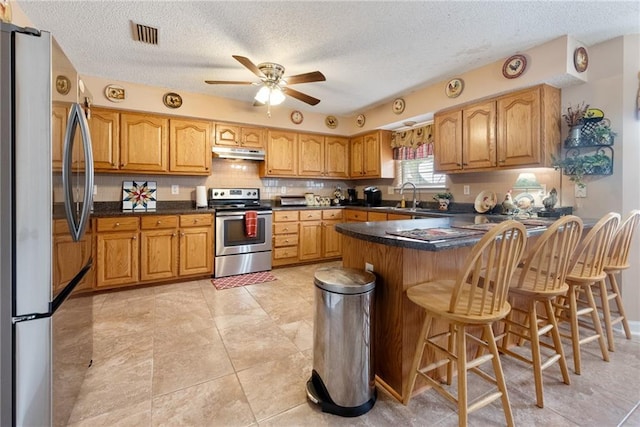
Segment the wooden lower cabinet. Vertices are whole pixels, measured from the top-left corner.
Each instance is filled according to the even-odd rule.
[[[368,219],[368,212],[363,210],[346,209],[344,212],[346,222],[366,222]]]
[[[79,242],[75,242],[69,233],[66,220],[54,220],[53,253],[53,296],[57,295],[75,276],[88,261],[92,254],[92,237],[90,228]],[[95,262],[93,266],[80,283],[76,286],[75,291],[90,290],[93,286]]]
[[[299,233],[300,237],[299,248],[299,260],[303,261],[318,260],[322,258],[322,210],[304,210],[300,212],[300,218]]]
[[[96,257],[97,273],[95,288],[102,289],[175,279],[183,277],[213,274],[213,214],[188,214],[186,215],[160,215],[101,218],[97,219]]]
[[[295,210],[288,211],[273,211],[273,241],[272,266],[280,266],[298,263],[298,250],[299,238],[298,229],[299,211]]]

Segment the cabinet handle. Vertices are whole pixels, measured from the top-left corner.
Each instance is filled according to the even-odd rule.
[[[502,159],[498,161],[501,163],[505,163],[507,161],[503,159]]]
[[[157,225],[160,225],[161,223],[161,222],[159,219],[157,222]]]
[[[456,163],[456,166],[462,166],[462,164],[460,163]]]
[[[185,234],[186,233],[182,232],[181,231],[180,236],[185,236]]]
[[[283,231],[286,232],[290,230],[288,228],[284,228]]]
[[[133,236],[132,239],[133,240],[137,240],[137,236]]]
[[[289,243],[289,240],[287,239],[283,242],[285,243]]]
[[[117,222],[115,224],[116,227],[120,226],[120,224],[121,223]]]
[[[174,231],[174,233],[172,233],[172,237],[175,237],[177,235]]]
[[[468,166],[468,163],[463,163],[463,166]]]
[[[313,216],[310,214],[307,215],[308,218],[312,218]]]

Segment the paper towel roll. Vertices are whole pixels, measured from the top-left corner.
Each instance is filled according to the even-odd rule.
[[[207,207],[208,205],[207,199],[206,188],[205,186],[197,186],[196,189],[196,207]]]

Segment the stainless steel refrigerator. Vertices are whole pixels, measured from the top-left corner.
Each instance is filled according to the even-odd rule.
[[[81,244],[90,213],[93,185],[93,164],[86,116],[90,105],[90,99],[81,81],[48,32],[2,23],[0,35],[0,337],[0,426],[33,426],[66,425],[92,358],[92,302],[90,294],[75,292],[76,287],[85,277],[92,267],[91,256],[81,260],[74,256],[82,251],[73,250],[74,243]],[[60,161],[56,162],[57,148],[52,146],[52,110],[54,101],[66,106],[65,127]],[[54,228],[52,224],[58,219],[67,219],[69,247],[53,261]],[[53,291],[55,270],[61,263],[76,270]]]

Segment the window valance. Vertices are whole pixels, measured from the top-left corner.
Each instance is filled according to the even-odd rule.
[[[433,125],[429,124],[424,126],[400,132],[394,132],[392,135],[391,146],[393,149],[393,158],[397,160],[419,159],[428,157],[433,155]]]

